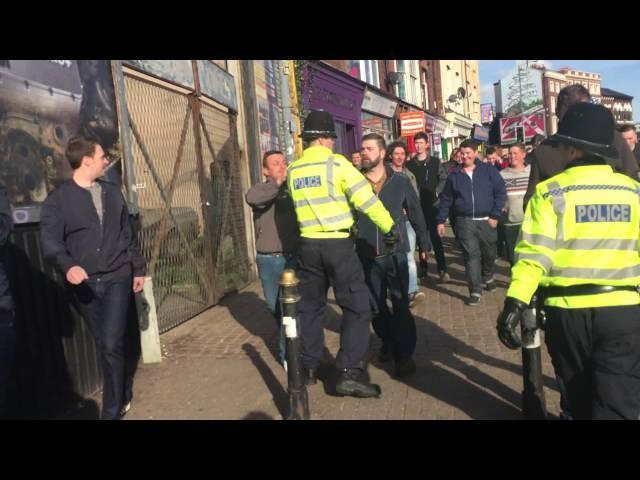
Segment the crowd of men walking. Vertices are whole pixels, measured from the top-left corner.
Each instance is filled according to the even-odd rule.
[[[315,110],[307,116],[302,134],[306,147],[302,156],[286,168],[282,152],[270,151],[262,158],[266,183],[254,186],[245,197],[254,210],[259,260],[258,268],[269,307],[277,318],[278,304],[275,278],[285,265],[297,269],[301,298],[298,308],[306,383],[315,384],[324,344],[322,320],[330,285],[343,312],[340,348],[335,362],[341,373],[336,389],[339,394],[361,397],[379,397],[381,387],[371,384],[366,373],[369,342],[369,322],[382,342],[380,361],[393,361],[398,378],[415,373],[416,325],[410,308],[425,297],[419,290],[419,273],[425,274],[429,252],[434,251],[439,282],[449,281],[443,242],[446,222],[450,224],[463,255],[469,293],[468,306],[479,305],[484,291],[495,292],[494,270],[498,251],[513,267],[513,280],[497,325],[499,339],[510,348],[519,348],[520,342],[515,329],[538,288],[547,319],[547,344],[554,364],[566,418],[639,418],[640,402],[640,329],[630,320],[640,306],[639,206],[638,164],[629,147],[638,142],[629,133],[615,131],[612,113],[590,102],[589,92],[577,84],[561,90],[558,99],[559,133],[549,139],[536,138],[533,150],[522,144],[512,144],[501,158],[501,147],[488,147],[480,159],[477,142],[465,139],[446,164],[431,154],[428,134],[414,135],[415,155],[410,158],[408,148],[400,139],[387,146],[382,136],[373,133],[363,136],[360,150],[352,153],[350,160],[333,151],[336,135],[333,119],[329,113]],[[601,205],[593,206],[593,199],[604,194]],[[596,334],[600,342],[586,344]],[[285,227],[290,239],[280,237]],[[579,264],[582,254],[590,260]]]

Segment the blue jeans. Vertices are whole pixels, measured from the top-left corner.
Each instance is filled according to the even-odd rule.
[[[280,283],[280,276],[285,269],[295,269],[297,264],[295,255],[291,254],[279,255],[271,255],[256,253],[256,262],[265,300],[268,308],[274,317],[279,329],[279,349],[281,362],[284,362],[286,349],[285,334],[281,324],[279,299]]]
[[[415,231],[411,225],[411,224],[408,220],[406,223],[407,234],[410,248],[410,250],[407,255],[409,273],[408,288],[408,294],[416,293],[418,291],[417,272],[417,267],[415,259],[416,235]]]
[[[125,336],[127,325],[129,304],[132,296],[132,276],[125,277],[110,280],[94,279],[87,280],[73,289],[79,309],[95,339],[102,366],[103,376],[103,404],[101,417],[103,420],[118,419],[123,405],[132,399],[131,385],[125,377]]]
[[[457,217],[456,222],[456,229],[463,252],[467,278],[470,294],[482,295],[482,283],[493,279],[495,268],[497,233],[496,229],[492,228],[486,220],[473,220],[467,217]]]

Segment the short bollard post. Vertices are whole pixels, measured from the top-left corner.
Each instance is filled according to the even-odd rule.
[[[532,420],[547,419],[546,403],[543,386],[542,365],[541,357],[540,318],[539,313],[536,308],[537,299],[535,295],[528,309],[524,312],[521,324],[523,379],[522,406],[523,418]]]
[[[294,270],[288,269],[282,273],[280,281],[280,297],[282,316],[282,326],[285,330],[286,342],[286,366],[288,378],[289,412],[286,420],[306,420],[310,419],[308,396],[303,372],[302,355],[302,347],[296,315],[296,307],[300,297],[298,293],[298,280]]]

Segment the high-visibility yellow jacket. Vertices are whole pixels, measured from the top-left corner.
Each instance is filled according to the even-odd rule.
[[[323,146],[313,146],[304,150],[303,156],[288,167],[288,184],[290,193],[293,200],[302,238],[346,238],[350,236],[348,231],[354,222],[351,205],[366,215],[385,233],[391,230],[394,223],[389,213],[375,194],[368,180],[344,157]]]
[[[587,284],[619,286],[635,286],[640,284],[640,260],[639,249],[640,227],[640,184],[624,175],[615,173],[609,165],[588,165],[572,167],[539,184],[527,207],[516,249],[516,262],[512,269],[512,282],[506,295],[528,303],[539,285],[560,287]],[[585,308],[640,304],[640,294],[632,291],[614,291],[600,294],[546,298],[545,305],[563,308]]]

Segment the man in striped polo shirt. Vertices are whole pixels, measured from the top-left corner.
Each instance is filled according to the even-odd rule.
[[[526,151],[524,144],[519,143],[512,145],[509,149],[509,167],[499,172],[505,183],[507,195],[507,202],[505,206],[502,220],[504,227],[507,258],[512,266],[514,263],[514,250],[523,220],[524,213],[523,206],[523,201],[528,185],[530,173],[530,166],[525,164]]]

